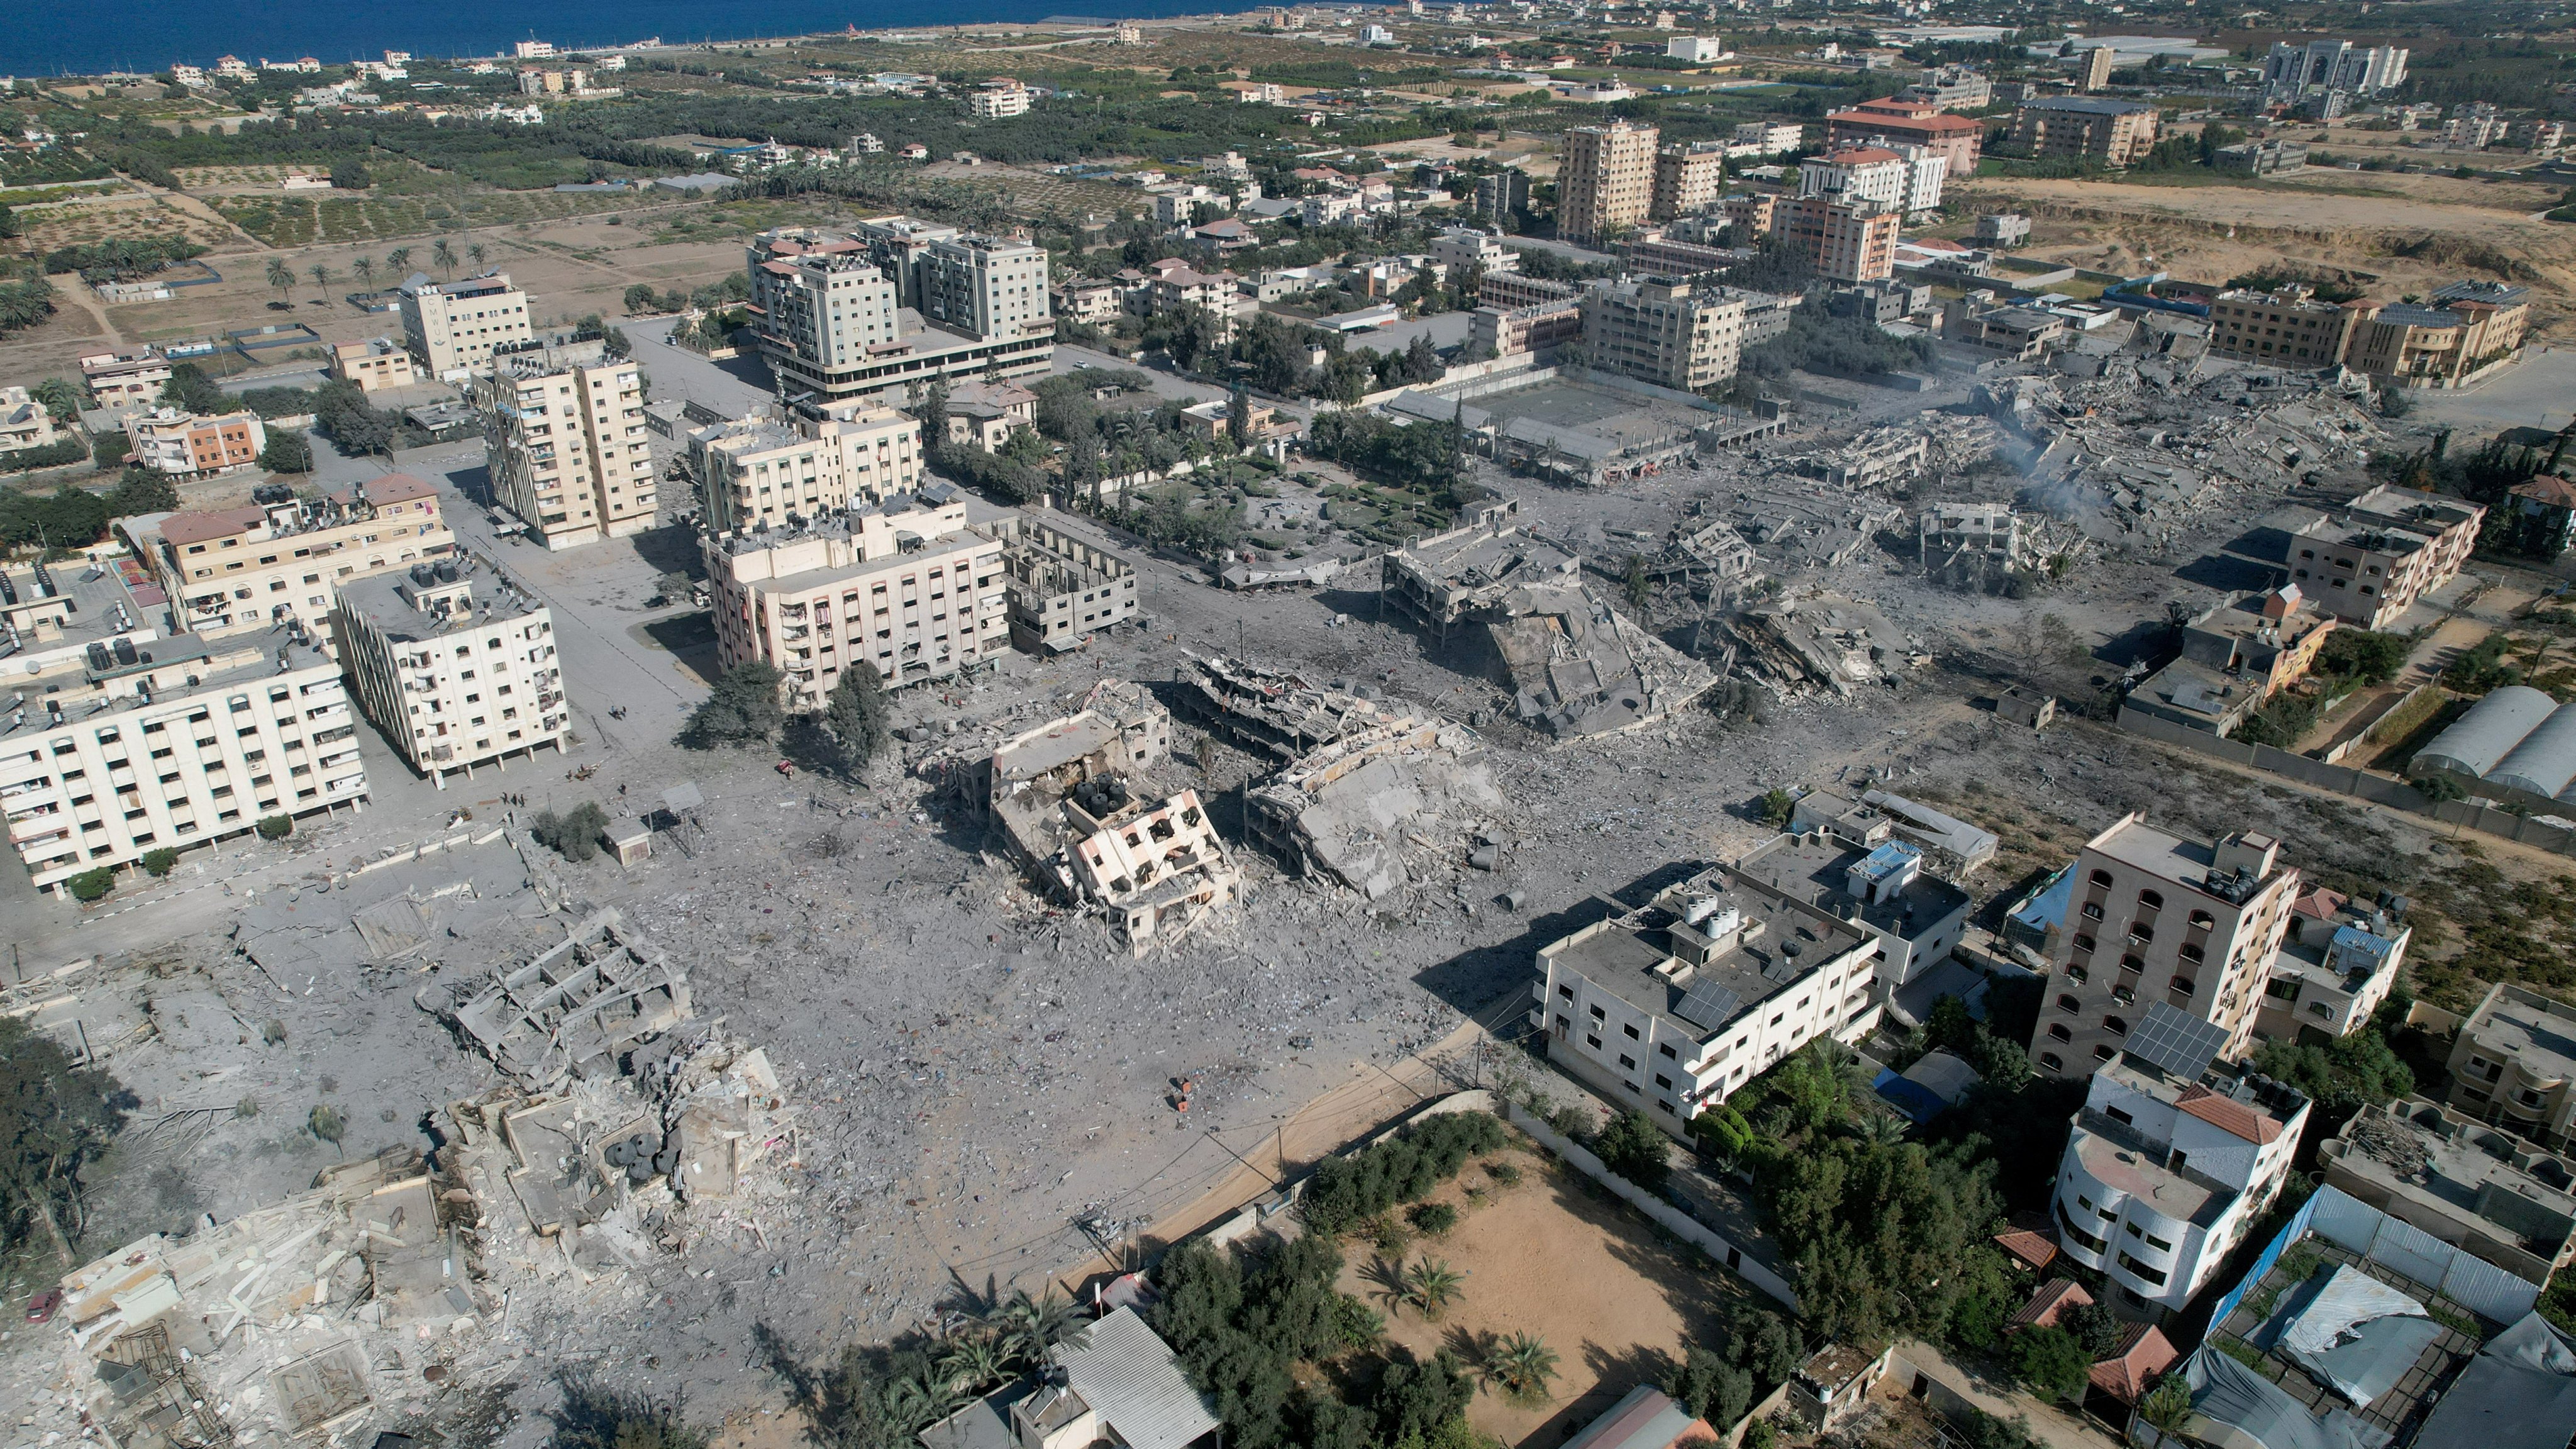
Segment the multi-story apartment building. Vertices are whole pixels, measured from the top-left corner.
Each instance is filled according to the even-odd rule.
[[[1479,307],[1470,316],[1470,351],[1475,356],[1503,357],[1534,353],[1580,339],[1583,329],[1582,303],[1570,298],[1508,309],[1490,306]]]
[[[1691,276],[1725,270],[1741,262],[1747,254],[1737,250],[1672,239],[1650,231],[1638,238],[1619,245],[1617,254],[1636,268],[1660,275]]]
[[[1847,283],[1882,281],[1892,277],[1895,245],[1902,225],[1902,213],[1806,196],[1781,199],[1775,212],[1774,230],[1804,252],[1821,276]]]
[[[2275,293],[2243,288],[2221,291],[2211,303],[2210,350],[2221,355],[2309,370],[2339,366],[2360,309],[2317,301],[2308,287],[2292,284]]]
[[[2310,1103],[2289,1087],[2211,1066],[2188,1078],[2129,1052],[2095,1070],[2063,1151],[2052,1207],[2061,1251],[2106,1278],[2115,1307],[2160,1316],[2178,1312],[2204,1289],[2251,1232],[2288,1178]]]
[[[895,285],[899,305],[921,309],[920,264],[934,243],[959,239],[964,234],[957,228],[901,214],[867,219],[854,223],[845,238],[825,237],[816,245],[827,248],[842,240],[856,241],[866,260]]]
[[[407,344],[429,377],[452,382],[489,367],[495,348],[527,342],[533,335],[526,296],[514,287],[507,273],[496,271],[461,281],[435,284],[424,274],[415,274],[397,289]]]
[[[1732,143],[1737,146],[1750,148],[1750,154],[1766,156],[1794,152],[1804,145],[1804,130],[1801,124],[1784,122],[1749,122],[1736,125],[1732,135]]]
[[[1478,293],[1480,303],[1486,306],[1509,310],[1575,300],[1579,298],[1581,289],[1572,284],[1529,276],[1514,271],[1487,275],[1480,279]]]
[[[1016,243],[983,243],[981,238],[867,238],[786,227],[757,236],[747,251],[752,299],[761,312],[751,332],[785,392],[807,392],[834,400],[922,383],[933,377],[1016,376],[1045,372],[1053,355],[1043,251],[1028,257]],[[870,257],[870,247],[913,254],[910,275],[921,301],[908,304],[896,279]],[[913,304],[927,318],[937,294],[940,324],[906,331],[900,309]]]
[[[1720,213],[1733,234],[1731,240],[1742,245],[1771,235],[1777,223],[1777,209],[1781,198],[1774,192],[1732,194],[1721,201]]]
[[[914,490],[922,483],[923,451],[918,420],[898,411],[854,399],[830,403],[798,403],[777,416],[761,415],[721,423],[691,435],[690,449],[700,481],[706,528],[715,534],[786,525],[790,517],[812,519]]]
[[[1689,281],[1667,277],[1650,277],[1588,288],[1581,299],[1583,334],[1589,366],[1681,391],[1696,392],[1734,378],[1740,363],[1745,304],[1740,300],[1694,295]]]
[[[246,834],[263,818],[364,802],[368,789],[338,664],[310,644],[301,627],[284,624],[263,634],[214,643],[180,635],[156,641],[146,662],[133,650],[93,645],[86,669],[26,706],[14,727],[0,734],[0,810],[35,886],[61,893],[68,878],[95,868],[130,866],[156,848],[184,849]]]
[[[411,474],[391,474],[331,491],[314,500],[283,499],[236,509],[145,515],[120,525],[135,549],[162,582],[175,616],[188,633],[216,638],[293,621],[322,636],[339,588],[362,578],[449,556],[456,546],[433,485]]]
[[[2133,812],[2089,841],[2066,876],[2063,915],[2047,930],[2045,952],[2054,963],[2031,1047],[2034,1065],[2054,1077],[2076,1077],[2115,1057],[2146,1007],[2159,1002],[2218,1026],[2225,1034],[2224,1056],[2240,1056],[2253,1030],[2264,973],[2286,933],[2301,873],[2279,862],[2277,839],[2244,831],[2209,844],[2150,828]]]
[[[2015,110],[2009,143],[2023,154],[2036,157],[2088,158],[2109,167],[2126,167],[2153,147],[2158,137],[2158,112],[2154,106],[2139,102],[2080,96],[2036,98],[2024,101]]]
[[[266,429],[257,414],[246,409],[224,415],[196,415],[166,405],[130,419],[127,430],[137,465],[174,477],[200,477],[256,466],[266,446]]]
[[[1453,229],[1445,232],[1431,243],[1428,254],[1435,263],[1445,266],[1453,280],[1471,269],[1482,276],[1519,271],[1520,253],[1502,244],[1495,235],[1475,230]]]
[[[1721,142],[1692,142],[1663,147],[1655,153],[1648,212],[1650,220],[1666,220],[1704,213],[1717,203],[1723,187],[1725,148]]]
[[[2500,283],[2468,281],[2450,284],[2432,293],[2427,305],[2387,305],[2362,312],[2354,325],[2342,359],[2353,368],[2408,388],[2455,388],[2489,366],[2512,359],[2523,345],[2530,317],[2529,289]]]
[[[1529,208],[1529,184],[1527,174],[1513,167],[1476,177],[1473,207],[1475,215],[1498,223],[1516,213],[1526,213]]]
[[[1606,126],[1579,126],[1566,132],[1558,181],[1558,235],[1585,247],[1599,244],[1607,234],[1647,220],[1652,200],[1658,128],[1616,121]]]
[[[2264,59],[2264,87],[2266,91],[2293,97],[2310,88],[2342,91],[2365,96],[2398,87],[2406,80],[2409,51],[2401,47],[2362,47],[2348,40],[2318,39],[2301,46],[2278,40]]]
[[[1876,938],[1830,912],[1719,866],[1667,888],[1639,910],[1602,898],[1595,922],[1538,950],[1528,1023],[1544,1036],[1549,1059],[1614,1102],[1635,1106],[1675,1137],[1685,1135],[1692,1120],[1790,1053],[1819,1036],[1855,1043],[1875,1029],[1882,1011],[1873,989]]]
[[[1032,94],[1017,78],[999,77],[984,83],[968,97],[969,112],[978,119],[1004,119],[1028,114],[1032,105]]]
[[[120,412],[152,408],[172,375],[171,361],[148,350],[132,353],[108,353],[85,356],[78,360],[88,391],[99,408]]]
[[[2098,92],[2108,86],[2116,60],[2116,50],[2108,44],[2101,44],[2085,50],[2075,68],[2078,74],[2077,88],[2085,93]]]
[[[1014,645],[1033,654],[1052,655],[1081,646],[1094,634],[1135,618],[1138,610],[1137,570],[1098,540],[1080,535],[1058,515],[1019,514],[1001,521],[996,531],[1005,544],[1006,589],[1010,635]]]
[[[395,346],[390,339],[379,338],[374,340],[336,344],[332,349],[331,371],[333,376],[358,383],[361,389],[368,392],[411,385],[418,379],[410,351]]]
[[[2486,510],[2481,504],[2380,484],[2336,511],[2299,528],[2285,544],[2284,565],[2307,599],[2355,627],[2377,632],[2394,624],[2420,597],[2453,579],[2474,550]]]
[[[631,359],[610,358],[600,341],[552,346],[527,341],[495,352],[490,375],[476,379],[475,392],[485,429],[489,473],[495,494],[552,551],[630,535],[652,528],[658,507],[656,475],[647,435],[640,365]]]
[[[1898,99],[1865,102],[1851,109],[1827,114],[1827,147],[1850,145],[1886,147],[1917,146],[1947,161],[1947,176],[1973,176],[1982,152],[1984,129],[1979,122],[1960,115],[1947,114],[1931,103]]]
[[[1820,827],[1774,837],[1736,863],[1736,873],[1786,894],[1827,907],[1877,940],[1874,969],[1881,997],[1926,974],[1952,955],[1966,929],[1972,901],[1966,892],[1926,870],[1925,851],[1893,836],[1893,822],[1882,813],[1862,807]]]
[[[2362,1027],[2394,989],[2412,931],[2386,909],[2371,909],[2320,887],[2296,902],[2288,931],[2268,969],[2254,1035],[2262,1039],[2324,1045]]]
[[[454,559],[354,581],[343,587],[331,620],[340,655],[364,712],[405,759],[444,788],[446,774],[525,752],[560,743],[571,723],[549,610],[504,585],[488,585],[478,604],[474,579]]]
[[[2458,1028],[2446,1066],[2451,1079],[2448,1105],[2561,1152],[2576,1148],[2576,1007],[2516,984],[2500,982],[2493,985]]]
[[[844,670],[867,660],[892,688],[950,676],[1011,648],[1003,542],[968,525],[962,498],[939,502],[898,495],[878,508],[832,514],[801,527],[704,536],[721,668],[761,661],[781,670],[785,705],[798,712],[819,710]]]
[[[1800,162],[1799,196],[1867,207],[1874,211],[1904,211],[1909,193],[1911,169],[1903,155],[1881,147],[1846,147]]]
[[[1993,87],[1988,77],[1965,66],[1942,66],[1930,71],[1903,92],[1899,99],[1918,102],[1943,111],[1965,112],[1983,110],[1993,103]]]

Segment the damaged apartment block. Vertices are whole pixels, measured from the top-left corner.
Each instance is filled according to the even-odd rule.
[[[1220,655],[1204,658],[1188,655],[1178,672],[1177,702],[1191,721],[1238,748],[1286,765],[1355,731],[1382,723],[1381,709],[1365,695],[1347,689],[1315,685],[1296,674]]]
[[[1004,560],[1010,636],[1015,647],[1044,657],[1082,646],[1094,634],[1138,617],[1137,576],[1134,567],[1099,543],[1085,539],[1062,525],[1023,514],[999,520],[994,529],[1005,544]]]
[[[445,1006],[424,998],[420,1004],[450,1020],[506,1073],[535,1090],[550,1090],[576,1074],[589,1081],[615,1076],[620,1055],[689,1018],[692,1007],[686,975],[643,936],[625,927],[617,910],[604,908],[583,921],[564,941],[513,970],[496,970],[488,984],[453,996]]]
[[[1359,729],[1294,761],[1275,776],[1245,793],[1246,829],[1251,839],[1297,874],[1328,876],[1374,900],[1402,887],[1422,872],[1408,857],[1437,850],[1440,832],[1474,831],[1505,804],[1480,759],[1482,744],[1466,728],[1437,718],[1406,716]]]
[[[989,805],[1025,868],[1057,895],[1102,909],[1115,935],[1141,956],[1154,941],[1175,939],[1237,900],[1240,877],[1194,789],[1162,794],[1145,773],[1169,755],[1169,714],[1134,683],[1102,681],[1077,714],[1024,731],[996,748],[989,764]]]

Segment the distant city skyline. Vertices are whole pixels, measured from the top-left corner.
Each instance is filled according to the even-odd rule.
[[[1250,8],[1249,0],[985,0],[968,7],[921,0],[882,0],[855,6],[827,0],[783,0],[751,9],[696,0],[593,0],[438,10],[353,8],[296,0],[260,9],[167,5],[113,12],[60,0],[25,0],[18,21],[0,28],[0,75],[37,76],[114,72],[157,73],[175,62],[207,65],[226,53],[251,62],[311,56],[327,64],[379,59],[388,48],[430,57],[503,55],[519,40],[542,39],[567,49],[629,45],[657,36],[669,46],[834,32],[853,25],[863,31],[992,23],[1034,23],[1050,17],[1116,19],[1227,12]]]

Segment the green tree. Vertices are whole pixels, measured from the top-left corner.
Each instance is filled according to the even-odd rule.
[[[0,204],[0,240],[14,239],[23,235],[23,228],[12,208],[5,204]]]
[[[1250,444],[1250,410],[1248,394],[1239,385],[1230,391],[1227,418],[1227,436],[1234,448],[1239,451]]]
[[[861,659],[846,668],[826,700],[823,723],[837,750],[841,771],[852,776],[861,775],[892,744],[891,705],[882,677],[872,662]]]
[[[608,818],[600,803],[586,801],[560,814],[550,809],[541,811],[532,822],[531,832],[537,841],[573,862],[586,862],[600,855],[599,842],[608,825]]]
[[[327,290],[332,274],[328,265],[318,262],[311,265],[308,270],[318,288]]]
[[[2092,1361],[2074,1336],[2060,1327],[2032,1327],[2021,1330],[2012,1338],[2011,1355],[2016,1375],[2035,1396],[2046,1400],[2071,1403],[2081,1401]]]
[[[164,846],[147,851],[141,858],[139,863],[146,872],[156,878],[166,877],[176,865],[180,855],[175,849]]]
[[[652,312],[658,305],[657,293],[649,283],[636,283],[627,288],[623,296],[623,306],[630,315]]]
[[[179,507],[180,499],[176,486],[169,476],[153,469],[130,466],[104,500],[110,518],[130,517],[152,513],[173,511]]]
[[[338,1110],[327,1104],[316,1104],[308,1113],[307,1130],[317,1139],[333,1146],[345,1156],[345,1149],[340,1148],[346,1133],[346,1120]]]
[[[1624,595],[1633,608],[1643,610],[1648,606],[1655,592],[1647,562],[1642,555],[1633,553],[1628,556],[1623,572],[1622,587]]]
[[[386,261],[386,267],[389,274],[403,273],[409,268],[412,249],[409,245],[388,250]]]
[[[267,262],[265,275],[267,284],[278,291],[282,298],[291,292],[295,279],[294,271],[283,259],[272,257]]]
[[[2413,1071],[2395,1054],[2376,1024],[2367,1025],[2322,1047],[2278,1039],[2264,1043],[2253,1062],[2257,1070],[2285,1082],[2311,1098],[2329,1117],[2346,1117],[2364,1105],[2380,1105],[2414,1091]]]
[[[2116,1352],[2126,1324],[2106,1305],[2098,1303],[2073,1305],[2061,1311],[2057,1324],[2075,1339],[2089,1363],[2102,1361]]]
[[[1462,1292],[1467,1272],[1453,1268],[1446,1260],[1425,1258],[1408,1266],[1403,1275],[1403,1298],[1418,1310],[1426,1322],[1437,1321]]]
[[[262,840],[274,841],[286,838],[293,834],[294,824],[293,817],[282,812],[261,817],[256,824],[256,832]]]
[[[1560,1356],[1535,1334],[1516,1330],[1488,1353],[1481,1369],[1486,1383],[1497,1388],[1516,1403],[1526,1406],[1544,1402],[1548,1396],[1548,1385],[1556,1376]]]
[[[81,387],[59,376],[49,376],[30,389],[32,398],[45,406],[49,415],[58,423],[66,423],[77,417],[86,401]]]
[[[362,287],[372,288],[376,265],[372,258],[362,255],[355,258],[352,263],[352,270]]]
[[[260,460],[263,467],[274,473],[310,473],[313,467],[312,452],[309,440],[303,432],[286,429],[270,430]]]
[[[483,244],[476,242],[468,245],[465,252],[474,267],[479,268],[483,267],[486,257],[486,249]]]
[[[450,241],[443,237],[436,240],[432,247],[431,258],[432,265],[438,268],[444,276],[451,276],[458,263],[458,257]]]
[[[1589,1145],[1608,1170],[1650,1192],[1659,1192],[1669,1176],[1669,1141],[1644,1112],[1631,1109],[1605,1123]]]
[[[680,743],[689,748],[709,749],[728,744],[740,749],[773,741],[786,720],[780,696],[784,675],[767,663],[752,661],[733,668],[717,680],[707,699],[697,707],[680,736]]]
[[[171,376],[161,389],[160,400],[188,412],[203,414],[214,414],[231,411],[234,401],[217,382],[194,362],[181,362],[172,365]]]
[[[72,1267],[83,1225],[81,1173],[107,1149],[135,1101],[103,1070],[77,1068],[58,1043],[20,1018],[0,1017],[0,1249],[37,1244],[64,1268]]]
[[[1760,819],[1763,824],[1774,829],[1785,829],[1793,817],[1797,799],[1783,788],[1775,787],[1766,792],[1760,803]]]
[[[1704,1419],[1724,1432],[1743,1416],[1753,1399],[1754,1381],[1750,1372],[1703,1347],[1690,1346],[1681,1365],[1661,1384],[1661,1388],[1695,1418]]]
[[[709,1435],[685,1425],[679,1399],[658,1399],[650,1395],[610,1390],[588,1380],[574,1379],[566,1383],[565,1403],[557,1415],[552,1449],[708,1449]],[[877,1445],[849,1443],[833,1449],[880,1449]]]
[[[372,178],[363,164],[353,159],[335,164],[330,173],[333,188],[343,190],[364,190],[372,187]]]

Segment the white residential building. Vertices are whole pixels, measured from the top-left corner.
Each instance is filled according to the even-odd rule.
[[[1812,1038],[1857,1042],[1875,1029],[1882,1011],[1873,988],[1878,938],[1829,912],[1719,866],[1666,889],[1640,910],[1601,900],[1602,919],[1540,949],[1528,1024],[1544,1033],[1550,1059],[1612,1100],[1635,1106],[1675,1137],[1685,1134],[1690,1121]]]
[[[1738,123],[1733,134],[1733,142],[1754,148],[1754,154],[1769,155],[1796,151],[1803,145],[1804,128],[1798,123],[1769,122]]]
[[[1003,119],[1027,114],[1032,106],[1032,95],[1024,84],[1014,78],[996,78],[985,83],[968,97],[970,113],[980,119]]]
[[[1906,210],[1911,170],[1905,158],[1891,150],[1878,147],[1851,147],[1800,162],[1800,196],[1849,205],[1861,205],[1881,212]]]
[[[634,360],[608,358],[603,344],[594,341],[553,347],[530,343],[496,353],[492,374],[476,379],[476,400],[484,419],[489,472],[495,495],[553,551],[632,534],[652,528],[658,506],[656,475],[648,441],[640,367]]]
[[[1696,64],[1706,64],[1730,58],[1734,54],[1726,49],[1720,37],[1677,36],[1667,41],[1665,56]]]
[[[1520,254],[1490,234],[1471,230],[1448,230],[1430,244],[1429,256],[1437,264],[1447,268],[1446,275],[1455,278],[1471,267],[1484,275],[1519,271]]]
[[[128,867],[157,848],[182,849],[247,834],[265,817],[361,803],[369,793],[339,666],[291,624],[217,644],[181,634],[152,643],[148,664],[121,651],[36,699],[32,692],[0,739],[0,799],[11,839],[37,888],[62,892],[67,879],[91,869]]]
[[[2266,91],[2293,95],[2312,88],[2369,95],[2398,87],[2406,80],[2409,51],[2401,47],[2364,47],[2347,40],[2318,39],[2299,46],[2286,41],[2277,41],[2265,58],[2264,83]]]
[[[528,341],[533,336],[525,294],[516,289],[506,273],[496,271],[458,282],[438,283],[417,272],[398,288],[407,344],[431,376],[443,381],[459,381],[474,372],[488,369],[495,348]]]
[[[504,585],[487,583],[478,602],[475,579],[451,559],[355,581],[343,588],[331,619],[340,657],[363,710],[406,761],[443,787],[447,772],[501,760],[550,744],[558,748],[571,723],[549,610]]]
[[[925,383],[933,377],[1018,376],[1047,371],[1054,346],[1044,250],[1022,243],[915,226],[902,217],[863,224],[857,234],[785,228],[756,237],[747,255],[753,303],[761,309],[752,334],[783,390],[841,399]],[[902,311],[908,304],[919,314],[908,326]],[[899,281],[911,278],[909,297]]]
[[[918,262],[921,313],[934,324],[971,338],[992,340],[1052,331],[1048,288],[1048,255],[1045,249],[1023,241],[969,234],[932,241]]]
[[[790,517],[814,519],[852,507],[876,504],[919,487],[923,479],[920,422],[902,412],[853,398],[839,402],[798,404],[778,416],[759,415],[718,424],[690,436],[690,450],[700,481],[707,530],[721,534],[761,527],[785,527]]]
[[[2062,1251],[2108,1279],[2116,1307],[2169,1314],[2184,1308],[2244,1241],[2287,1179],[2310,1104],[2289,1088],[2213,1070],[2196,1077],[2173,1074],[2130,1052],[2096,1070],[2062,1155],[2052,1210]]]

